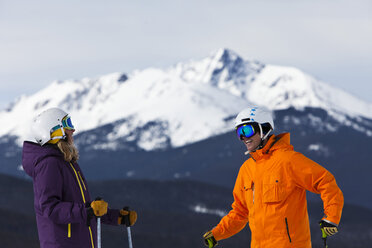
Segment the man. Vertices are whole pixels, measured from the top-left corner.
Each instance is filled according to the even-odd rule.
[[[311,242],[308,213],[307,213],[306,190],[320,194],[324,207],[324,216],[320,222],[323,233],[328,236],[335,234],[341,217],[344,199],[341,191],[337,185],[334,176],[324,168],[300,153],[294,151],[290,141],[290,133],[284,133],[277,136],[273,134],[274,126],[272,115],[268,110],[260,107],[246,108],[237,115],[235,122],[235,126],[238,137],[246,147],[250,157],[241,167],[233,191],[234,201],[230,212],[222,218],[219,224],[203,236],[205,244],[210,247],[217,245],[217,241],[228,238],[242,230],[248,222],[251,230],[251,248],[258,248],[285,248],[291,247],[298,248],[311,248]]]
[[[79,157],[77,149],[74,144],[73,135],[75,129],[68,114],[59,108],[51,108],[39,114],[31,125],[34,136],[37,143],[25,141],[23,147],[23,167],[26,173],[33,178],[34,194],[34,203],[39,239],[41,248],[93,248],[97,246],[96,233],[97,226],[96,217],[101,217],[103,223],[114,225],[125,224],[125,219],[129,219],[129,225],[136,223],[137,215],[135,211],[108,209],[108,204],[100,198],[92,202],[88,189],[87,183],[77,161]]]

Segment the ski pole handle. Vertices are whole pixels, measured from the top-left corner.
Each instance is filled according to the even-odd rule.
[[[129,212],[129,208],[130,207],[126,206],[122,209],[128,211],[128,214],[124,216],[123,216],[125,224],[127,227],[130,227],[130,223]]]
[[[91,204],[90,202],[87,202],[86,201],[85,206],[87,209],[87,218],[86,225],[89,227],[91,223],[91,219],[93,218],[94,214],[93,208],[92,210],[90,203]],[[94,200],[102,200],[102,198],[100,197],[98,197]]]

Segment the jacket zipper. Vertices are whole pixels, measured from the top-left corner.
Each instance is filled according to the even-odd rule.
[[[83,192],[83,188],[82,187],[77,173],[73,165],[72,164],[71,162],[70,164],[74,172],[79,186],[83,200],[84,204],[86,203],[85,197]]]
[[[70,165],[74,172],[80,189],[84,204],[86,203],[86,202],[82,186],[81,185],[78,174],[75,169],[73,165],[72,164],[71,162]],[[88,227],[89,229],[90,235],[92,248],[94,248],[94,244],[92,231],[90,226]],[[85,189],[86,189],[83,180],[82,181],[83,184]],[[81,178],[80,171],[79,173],[79,174]]]
[[[255,197],[254,198],[255,194],[255,186],[253,181],[252,189],[252,193],[253,203],[254,205],[254,201]]]
[[[85,191],[86,191],[86,187],[83,179],[82,178],[81,173],[80,175],[80,171],[78,171],[79,176],[83,185]]]
[[[92,248],[94,248],[94,244],[92,231],[90,225],[89,227],[90,236],[91,240]]]
[[[291,243],[291,239],[289,231],[288,222],[286,217],[285,220],[287,232],[288,238],[289,238],[289,242]]]

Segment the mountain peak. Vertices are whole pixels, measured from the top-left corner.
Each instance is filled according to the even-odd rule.
[[[209,84],[222,89],[229,89],[230,93],[241,97],[241,87],[251,80],[255,74],[261,71],[264,66],[263,63],[246,61],[233,50],[226,48],[220,48],[209,56],[199,61],[191,61],[187,63],[180,63],[173,69],[177,75],[187,82],[201,82],[207,84]]]
[[[225,64],[228,64],[235,61],[240,60],[238,61],[243,61],[243,59],[234,51],[230,49],[226,48],[221,48],[216,51],[212,53],[212,57],[216,60],[217,60]]]
[[[249,62],[247,62],[241,57],[236,53],[230,49],[222,48],[215,53],[210,65],[215,65],[211,69],[209,81],[215,85],[219,85],[223,82],[230,81],[239,81],[239,79],[244,78],[252,71],[247,70]]]

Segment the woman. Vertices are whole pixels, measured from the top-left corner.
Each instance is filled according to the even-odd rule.
[[[103,223],[114,225],[124,224],[124,216],[129,217],[132,226],[138,217],[135,211],[109,209],[107,203],[102,200],[91,201],[86,181],[77,161],[79,157],[78,151],[74,144],[73,134],[75,129],[68,114],[59,108],[52,108],[43,112],[36,117],[32,125],[32,131],[37,143],[25,141],[23,145],[23,167],[26,173],[33,178],[34,192],[34,205],[40,243],[40,248],[68,247],[91,248],[96,247],[96,217],[101,217]]]

